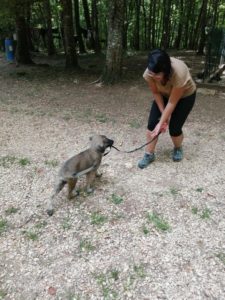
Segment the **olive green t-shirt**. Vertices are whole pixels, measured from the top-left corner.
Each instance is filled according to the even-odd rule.
[[[179,88],[184,87],[185,89],[184,96],[183,94],[182,98],[185,97],[192,95],[196,90],[196,85],[192,78],[188,68],[186,64],[182,61],[171,56],[170,61],[171,59],[171,64],[172,70],[169,79],[165,85],[161,84],[159,81],[155,80],[154,81],[154,77],[151,77],[148,68],[145,71],[143,75],[144,79],[148,82],[154,82],[159,92],[163,95],[167,97],[169,97],[173,88]]]

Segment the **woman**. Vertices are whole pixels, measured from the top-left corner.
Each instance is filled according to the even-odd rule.
[[[177,162],[182,160],[183,156],[182,144],[183,140],[183,135],[182,128],[194,104],[196,96],[196,86],[191,76],[188,68],[184,62],[178,59],[171,57],[164,51],[160,49],[151,51],[148,57],[148,66],[143,75],[144,78],[147,82],[154,97],[154,101],[152,105],[148,121],[147,132],[147,142],[151,141],[152,138],[157,136],[160,132],[164,132],[169,124],[169,131],[174,147],[172,156],[173,160]],[[143,169],[155,160],[155,149],[158,139],[156,138],[152,143],[148,144],[143,158],[138,163],[139,168]]]

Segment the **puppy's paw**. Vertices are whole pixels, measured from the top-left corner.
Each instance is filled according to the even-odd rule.
[[[97,179],[98,178],[102,177],[103,173],[101,172],[97,172],[96,175]]]
[[[76,190],[72,192],[68,195],[68,199],[71,200],[80,194],[79,190]]]
[[[54,210],[52,209],[47,209],[47,214],[50,216],[52,216],[54,212]]]
[[[94,188],[89,188],[91,187],[87,188],[87,193],[90,194],[94,192]]]
[[[73,192],[74,196],[75,197],[80,195],[80,190],[76,190]]]

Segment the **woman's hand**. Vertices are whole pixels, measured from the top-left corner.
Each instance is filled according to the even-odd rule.
[[[159,135],[160,132],[162,132],[162,133],[166,132],[167,128],[168,128],[168,124],[169,123],[165,122],[162,124],[159,122],[151,133],[151,134],[153,138]]]

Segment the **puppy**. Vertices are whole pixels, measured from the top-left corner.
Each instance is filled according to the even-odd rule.
[[[95,178],[97,174],[97,170],[99,167],[106,148],[113,146],[114,141],[110,139],[103,135],[95,135],[90,138],[90,148],[72,157],[65,162],[62,166],[59,172],[58,181],[55,187],[52,195],[48,202],[47,214],[52,217],[54,211],[52,202],[54,198],[62,189],[68,183],[68,199],[70,199],[77,195],[72,192],[75,188],[78,178],[79,177],[86,174],[86,184],[87,192],[89,193],[93,191],[92,185]]]

